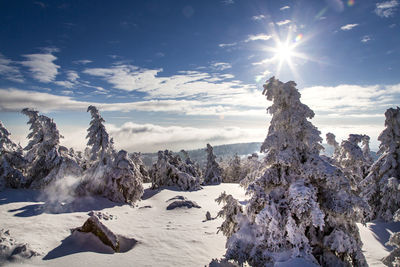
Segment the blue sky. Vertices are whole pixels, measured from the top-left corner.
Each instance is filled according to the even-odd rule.
[[[215,144],[264,140],[270,117],[264,109],[270,105],[261,94],[263,81],[274,75],[283,81],[295,80],[302,95],[302,101],[316,112],[313,122],[324,134],[328,131],[335,133],[339,140],[351,133],[365,133],[370,135],[373,149],[379,144],[376,139],[383,128],[385,110],[399,103],[400,87],[400,4],[398,0],[381,1],[359,0],[255,1],[251,0],[179,1],[160,1],[0,1],[0,119],[11,132],[14,140],[24,144],[27,133],[26,118],[18,112],[24,107],[35,108],[54,119],[65,138],[63,144],[82,149],[86,144],[85,131],[91,118],[85,108],[92,103],[99,107],[118,148],[145,152],[168,148],[177,150],[203,147],[208,142]]]

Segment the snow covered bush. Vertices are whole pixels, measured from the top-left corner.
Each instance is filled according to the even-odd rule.
[[[224,183],[239,183],[247,174],[243,168],[243,166],[241,158],[236,153],[233,158],[229,159],[226,163],[222,164],[223,168],[222,177]]]
[[[248,157],[244,164],[244,167],[246,175],[240,182],[240,184],[243,188],[247,189],[247,188],[255,179],[259,177],[265,172],[266,166],[266,165],[261,162],[258,158],[258,154],[257,153],[253,153],[252,155]]]
[[[18,188],[25,186],[26,180],[23,171],[26,163],[23,157],[21,147],[16,145],[13,141],[9,138],[10,134],[4,126],[0,120],[0,190],[5,187]]]
[[[89,127],[87,130],[88,133],[86,138],[88,139],[87,148],[85,151],[86,162],[85,163],[86,170],[81,184],[78,186],[76,191],[78,195],[93,194],[104,195],[107,189],[106,189],[109,178],[108,177],[110,170],[113,164],[113,158],[115,157],[115,153],[112,141],[109,137],[104,125],[105,120],[101,116],[97,108],[92,105],[88,107],[87,112],[90,112],[92,119]]]
[[[201,189],[201,179],[200,174],[195,166],[190,162],[183,162],[179,156],[180,155],[173,155],[171,151],[166,150],[164,151],[158,151],[158,159],[156,164],[154,164],[152,172],[152,188],[158,188],[162,186],[178,186],[182,190],[197,190]]]
[[[132,204],[140,199],[144,192],[142,182],[142,175],[138,166],[128,157],[128,153],[124,150],[120,150],[117,154],[112,168],[109,173],[109,181],[106,188],[107,193],[106,194],[109,199],[116,202],[123,202],[127,203]]]
[[[316,127],[306,119],[313,118],[314,114],[310,108],[300,102],[300,94],[292,81],[283,83],[273,77],[265,84],[263,93],[273,104],[267,109],[272,116],[267,137],[261,147],[261,151],[266,153],[265,163],[268,167],[263,175],[250,184],[247,193],[251,196],[242,216],[236,216],[237,229],[227,241],[226,259],[234,260],[240,264],[247,263],[253,266],[273,265],[276,261],[285,261],[291,258],[300,257],[323,266],[366,266],[366,262],[361,250],[362,245],[355,221],[363,216],[361,210],[367,204],[352,193],[348,180],[339,169],[322,159],[319,154],[322,147],[320,133]]]
[[[27,180],[26,185],[31,188],[42,188],[44,187],[53,181],[65,177],[66,175],[77,176],[81,175],[81,169],[77,162],[68,153],[68,149],[60,145],[60,138],[62,138],[53,120],[43,115],[39,115],[38,111],[37,111],[26,108],[22,110],[23,114],[29,117],[28,123],[31,131],[28,135],[29,143],[24,149],[26,151],[26,158],[28,162],[26,171],[27,175]]]
[[[216,161],[216,157],[213,152],[213,147],[209,144],[207,144],[206,153],[207,151],[207,163],[205,172],[204,176],[204,180],[203,184],[218,184],[222,182],[222,170],[218,163]]]
[[[362,194],[368,202],[371,207],[371,220],[379,218],[387,221],[391,221],[395,212],[400,208],[400,192],[399,188],[400,170],[400,110],[398,106],[396,109],[390,108],[385,113],[386,118],[385,123],[385,128],[378,138],[381,143],[378,153],[382,155],[379,158],[371,167],[368,176],[361,182],[362,190]]]
[[[350,134],[347,140],[343,140],[339,146],[335,139],[334,135],[328,132],[327,136],[327,140],[328,144],[333,145],[335,149],[333,156],[333,163],[340,168],[341,168],[345,175],[349,178],[352,189],[359,192],[359,183],[365,178],[372,163],[372,159],[370,154],[369,143],[370,138],[366,135]],[[362,148],[358,145],[362,142]]]

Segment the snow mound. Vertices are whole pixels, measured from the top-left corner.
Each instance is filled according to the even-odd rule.
[[[32,250],[28,244],[24,243],[19,243],[10,235],[9,230],[0,229],[0,266],[6,261],[15,261],[32,258],[32,257],[40,255],[40,254]]]
[[[181,208],[185,207],[190,208],[201,208],[196,202],[189,200],[186,198],[182,196],[176,196],[166,201],[167,202],[172,201],[173,202],[168,205],[166,209],[169,210],[171,210],[177,208]],[[174,202],[173,200],[175,200]]]

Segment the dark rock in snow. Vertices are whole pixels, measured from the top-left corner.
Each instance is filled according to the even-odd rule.
[[[211,216],[210,212],[208,211],[207,210],[206,216],[206,220],[211,220],[212,219]]]
[[[111,247],[115,252],[119,252],[120,248],[120,243],[118,237],[109,229],[102,223],[100,221],[97,216],[92,215],[84,224],[83,226],[76,229],[77,230],[81,232],[90,232],[94,234],[96,236],[106,245]]]

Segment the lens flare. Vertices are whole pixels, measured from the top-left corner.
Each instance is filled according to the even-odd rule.
[[[295,39],[296,44],[297,43],[301,41],[303,37],[303,33],[302,35],[301,33],[297,35]]]
[[[354,5],[355,1],[353,0],[348,0],[347,4],[349,7]]]

